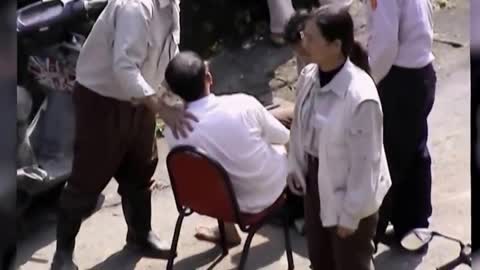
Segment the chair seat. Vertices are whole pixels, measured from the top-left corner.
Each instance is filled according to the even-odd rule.
[[[282,193],[272,205],[261,212],[255,214],[247,213],[241,213],[240,216],[241,221],[245,226],[249,226],[254,225],[262,221],[265,217],[282,208],[286,201],[286,197],[285,193]]]

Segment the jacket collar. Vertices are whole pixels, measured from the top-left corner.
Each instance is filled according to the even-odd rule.
[[[319,69],[316,65],[313,73],[315,77],[314,80],[314,84],[315,88],[319,89],[321,93],[325,93],[331,91],[335,93],[338,97],[344,98],[346,94],[352,79],[352,73],[354,68],[354,64],[348,59],[347,59],[343,67],[334,77],[329,83],[322,87],[320,86],[319,75]]]

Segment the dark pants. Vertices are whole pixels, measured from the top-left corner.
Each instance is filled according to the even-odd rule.
[[[291,192],[291,190],[287,188],[286,191],[287,197],[286,206],[286,210],[290,219],[292,222],[295,220],[304,218],[304,208],[303,203],[304,205],[304,200],[302,197],[295,194]]]
[[[354,234],[344,239],[340,238],[337,234],[336,227],[323,227],[320,217],[320,201],[318,189],[318,159],[309,157],[308,173],[306,178],[307,184],[307,191],[304,198],[305,214],[305,225],[309,256],[311,263],[311,268],[315,270],[370,270],[374,269],[373,260],[374,249],[373,238],[375,234],[378,217],[378,213],[361,220],[357,229]]]
[[[129,228],[136,225],[136,230],[146,234],[150,228],[150,190],[152,183],[151,178],[158,162],[156,143],[154,135],[155,127],[155,116],[143,106],[136,107],[127,102],[119,101],[101,96],[77,84],[74,90],[73,96],[75,108],[76,126],[75,147],[72,173],[60,199],[60,214],[57,232],[57,248],[69,250],[73,250],[75,237],[78,232],[81,223],[81,219],[86,217],[95,206],[98,197],[102,191],[113,177],[118,181],[119,187],[118,191],[122,198],[122,204]],[[137,208],[136,212],[128,211],[131,207]],[[135,224],[136,219],[141,224]]]
[[[392,181],[392,186],[384,201],[380,211],[380,219],[377,232],[379,238],[383,235],[389,221],[394,226],[395,234],[399,240],[412,229],[422,227],[429,227],[428,218],[432,215],[431,194],[431,159],[427,145],[428,131],[427,118],[432,108],[434,101],[436,81],[436,76],[433,66],[430,64],[423,68],[417,69],[407,69],[394,66],[383,80],[379,83],[378,88],[384,115],[384,145]]]
[[[479,116],[480,110],[480,52],[474,51],[471,56],[471,130],[471,190],[475,191],[479,190],[480,176],[480,159],[479,146],[480,142],[478,138],[480,134],[480,126],[476,123],[480,122]],[[472,228],[480,228],[480,196],[472,196],[472,204],[471,208],[472,218]],[[472,230],[472,244],[473,252],[478,252],[480,245],[480,232],[477,230]]]
[[[144,106],[134,106],[127,102],[123,102],[101,96],[81,86],[77,86],[74,92],[74,98],[76,118],[76,136],[73,168],[72,175],[67,184],[79,191],[99,195],[113,177],[118,181],[120,195],[132,190],[142,190],[150,187],[152,177],[158,162],[155,136],[155,116]]]

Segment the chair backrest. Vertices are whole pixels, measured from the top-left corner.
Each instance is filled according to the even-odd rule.
[[[226,221],[238,223],[240,213],[235,195],[228,175],[224,168],[216,161],[212,159],[203,151],[192,146],[182,145],[174,148],[170,151],[167,157],[167,167],[169,174],[172,188],[175,198],[178,210],[183,211],[190,209],[197,213]]]

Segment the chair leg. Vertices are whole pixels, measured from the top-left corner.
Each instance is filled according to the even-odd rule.
[[[239,270],[244,270],[246,265],[246,263],[248,256],[251,243],[253,237],[257,231],[261,226],[262,225],[257,225],[257,226],[250,228],[247,238],[245,242],[239,266]]]
[[[284,233],[285,246],[288,264],[288,270],[292,270],[294,269],[294,265],[292,251],[290,234],[289,225],[289,219],[288,215],[285,214],[284,217],[284,223],[283,227]]]
[[[221,240],[220,244],[223,252],[224,257],[225,256],[229,254],[227,253],[229,253],[226,239],[225,226],[223,221],[219,219],[218,218],[218,223]]]
[[[180,213],[175,226],[174,235],[172,240],[170,254],[167,265],[166,269],[168,270],[172,270],[173,268],[173,263],[175,258],[177,254],[177,248],[180,232],[184,217],[185,217],[185,213]]]

